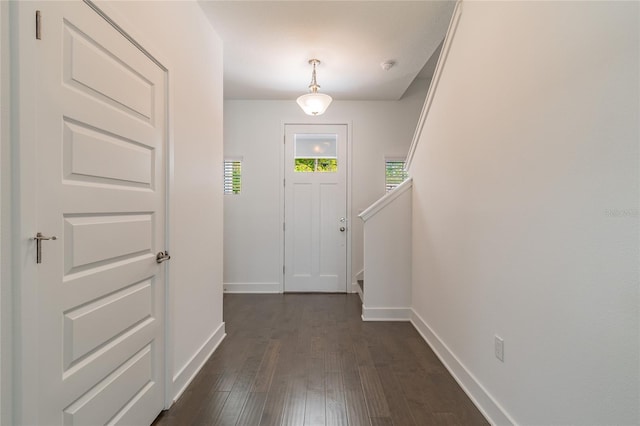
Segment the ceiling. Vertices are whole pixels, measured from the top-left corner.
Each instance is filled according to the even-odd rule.
[[[223,41],[224,49],[224,87],[225,99],[279,100],[292,99],[307,92],[312,69],[307,60],[315,57],[322,62],[317,69],[317,79],[322,91],[339,100],[398,100],[422,70],[421,78],[429,78],[436,62],[427,63],[443,40],[454,5],[454,1],[335,1],[232,1],[200,0],[201,7]],[[386,72],[380,64],[389,60],[396,64]]]

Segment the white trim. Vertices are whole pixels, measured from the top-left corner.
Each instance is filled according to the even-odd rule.
[[[391,203],[405,192],[412,188],[413,183],[412,178],[409,178],[391,191],[387,193],[375,202],[365,210],[357,217],[359,217],[366,222],[368,220]]]
[[[12,136],[11,146],[12,152],[12,221],[13,235],[12,266],[14,299],[16,303],[13,318],[14,357],[13,362],[13,419],[16,424],[38,424],[37,404],[38,374],[37,369],[24,366],[38,366],[38,356],[40,348],[37,336],[37,320],[38,316],[37,295],[37,284],[38,280],[36,266],[33,260],[33,246],[29,241],[36,224],[37,205],[34,194],[36,194],[36,130],[31,119],[37,110],[35,102],[36,96],[36,47],[30,25],[35,15],[35,3],[25,2],[10,2],[11,42],[11,51],[20,53],[12,56],[11,128]]]
[[[488,421],[494,425],[515,425],[517,424],[474,376],[455,355],[414,309],[411,309],[411,317],[410,321],[414,327],[434,352],[463,390]]]
[[[353,154],[353,122],[349,121],[344,123],[347,127],[346,131],[347,135],[347,165],[346,188],[347,199],[346,212],[347,223],[346,248],[346,281],[345,285],[352,281],[352,235],[351,230],[352,226],[352,198]]]
[[[443,69],[444,69],[451,45],[455,35],[460,17],[462,13],[462,6],[463,0],[457,0],[455,8],[444,40],[443,45],[429,89],[419,119],[406,160],[405,165],[406,170],[410,169],[413,157],[419,141],[438,86]]]
[[[281,283],[273,282],[275,283],[266,283],[255,282],[251,283],[223,283],[224,293],[282,293],[282,288]]]
[[[411,318],[411,308],[407,307],[406,308],[378,307],[373,308],[367,307],[363,303],[362,308],[362,321],[409,321]]]
[[[191,358],[179,371],[173,378],[172,389],[174,389],[172,399],[174,403],[181,395],[194,378],[200,371],[204,365],[221,343],[226,336],[224,321],[205,342]]]
[[[283,121],[280,123],[281,131],[281,140],[278,142],[280,147],[279,158],[279,177],[278,186],[280,187],[279,196],[279,213],[280,223],[285,224],[285,162],[284,158],[286,153],[285,149],[286,139],[286,126],[289,122]],[[284,230],[280,230],[279,265],[282,265],[282,270],[279,276],[279,291],[284,294],[285,276],[285,246],[286,236]],[[278,228],[280,228],[280,224],[278,224]],[[279,185],[281,181],[283,184]]]

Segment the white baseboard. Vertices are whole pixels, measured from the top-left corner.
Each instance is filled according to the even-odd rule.
[[[415,310],[411,309],[411,316],[410,321],[414,327],[431,348],[463,390],[476,406],[492,425],[516,425],[516,423],[485,389],[482,385],[465,367],[458,359],[455,355],[422,318]]]
[[[265,283],[256,282],[252,283],[224,283],[223,287],[225,293],[282,293],[282,288],[280,283]]]
[[[186,364],[182,367],[178,373],[174,375],[172,387],[173,391],[173,396],[172,401],[175,402],[181,395],[223,340],[226,337],[224,321],[205,342]]]
[[[362,317],[363,321],[409,321],[411,318],[411,308],[382,308],[378,307],[374,308],[366,307],[363,303],[362,308]]]

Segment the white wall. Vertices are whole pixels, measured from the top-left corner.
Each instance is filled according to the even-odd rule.
[[[635,2],[465,2],[458,28],[411,169],[414,181],[413,218],[413,306],[419,326],[447,361],[480,402],[489,396],[505,416],[494,416],[500,422],[514,421],[520,424],[639,424],[639,209],[639,4]],[[494,333],[504,338],[505,363],[494,357]]]
[[[409,147],[426,92],[428,81],[418,80],[400,101],[361,102],[357,101],[334,101],[324,115],[315,118],[305,115],[293,99],[286,101],[257,101],[225,100],[224,129],[224,151],[226,156],[239,156],[243,158],[242,171],[242,194],[225,196],[224,285],[233,290],[280,289],[282,278],[281,242],[282,226],[280,193],[282,184],[281,178],[283,133],[283,123],[349,123],[352,140],[352,208],[350,220],[352,243],[352,272],[351,283],[355,283],[355,275],[363,268],[362,224],[357,215],[384,194],[384,155],[404,157]]]
[[[170,330],[170,374],[173,379],[172,396],[181,391],[224,334],[222,311],[222,190],[220,183],[222,172],[222,43],[196,2],[144,2],[128,1],[124,2],[109,2],[108,6],[129,23],[124,29],[130,28],[146,40],[150,51],[157,52],[169,70],[170,82],[170,120],[173,154],[173,168],[170,179],[169,247],[172,258],[169,265],[170,286],[168,295]]]
[[[409,320],[412,291],[411,273],[412,245],[411,215],[412,211],[412,181],[409,179],[365,210],[360,216],[364,222],[364,290],[362,312],[362,320],[369,321]]]

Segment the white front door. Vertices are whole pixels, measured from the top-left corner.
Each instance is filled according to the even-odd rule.
[[[116,28],[86,3],[76,1],[31,3],[21,6],[25,16],[28,8],[39,10],[42,21],[41,40],[35,41],[36,85],[36,171],[37,232],[58,239],[42,241],[42,260],[37,266],[37,291],[34,295],[38,318],[32,329],[38,343],[37,353],[24,357],[22,369],[38,372],[35,380],[22,386],[36,386],[23,399],[23,417],[44,425],[150,424],[162,409],[164,401],[164,330],[165,264],[157,264],[155,253],[165,249],[165,215],[166,73]],[[33,340],[28,328],[23,339]]]
[[[347,125],[285,125],[285,227],[285,247],[284,290],[288,292],[346,292],[347,288],[346,266],[347,258],[347,193],[346,189],[347,171]]]

